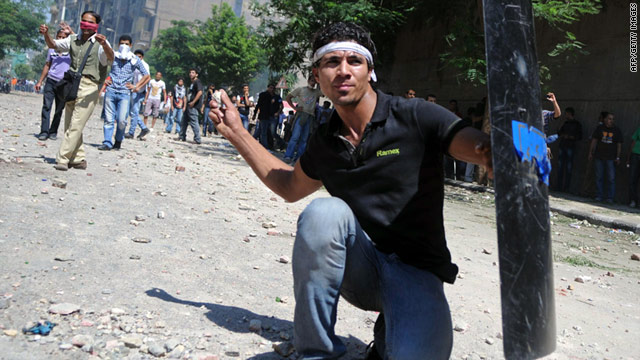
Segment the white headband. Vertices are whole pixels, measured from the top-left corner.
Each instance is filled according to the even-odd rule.
[[[343,41],[341,42],[332,42],[325,45],[321,47],[314,53],[313,58],[313,62],[314,64],[322,58],[325,54],[336,51],[352,51],[357,53],[365,57],[368,62],[370,66],[373,66],[373,58],[371,52],[365,47],[359,44],[353,42],[347,41]],[[374,70],[372,70],[371,77],[374,82],[377,82],[377,77]]]

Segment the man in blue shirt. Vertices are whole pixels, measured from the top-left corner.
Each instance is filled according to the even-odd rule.
[[[126,125],[126,118],[129,111],[129,107],[131,96],[131,92],[137,92],[140,88],[140,84],[146,83],[146,79],[149,78],[149,73],[143,65],[141,60],[130,51],[132,40],[129,35],[122,35],[119,39],[119,51],[115,52],[115,58],[110,72],[111,82],[107,88],[105,96],[105,104],[104,139],[103,143],[97,150],[104,150],[119,149],[124,138],[124,134]],[[134,70],[138,70],[143,75],[143,79],[136,85],[132,85]],[[115,136],[115,144],[113,141],[113,127],[117,117],[117,128]]]

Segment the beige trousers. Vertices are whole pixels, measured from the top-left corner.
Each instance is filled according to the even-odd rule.
[[[65,103],[64,136],[59,151],[56,157],[56,163],[65,165],[72,164],[77,164],[85,160],[85,156],[82,133],[87,121],[91,115],[99,98],[99,88],[97,84],[85,77],[81,79],[78,91],[77,100]]]

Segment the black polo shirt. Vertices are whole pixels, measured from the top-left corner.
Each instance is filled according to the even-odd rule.
[[[446,244],[443,221],[444,182],[442,160],[454,135],[467,125],[454,114],[441,106],[418,99],[408,99],[390,96],[378,91],[376,108],[359,145],[355,147],[339,134],[342,122],[337,112],[312,135],[307,148],[300,161],[301,167],[307,176],[321,181],[331,195],[342,199],[350,206],[363,229],[382,252],[395,253],[406,263],[429,270],[446,282],[453,283],[458,270],[457,266],[451,262],[451,256]]]

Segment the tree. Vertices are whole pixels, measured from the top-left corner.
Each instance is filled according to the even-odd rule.
[[[224,3],[220,6],[212,6],[212,16],[204,22],[196,22],[174,21],[172,27],[162,30],[154,41],[152,48],[148,53],[148,62],[159,71],[163,72],[165,79],[170,82],[175,82],[178,77],[187,77],[190,68],[199,68],[199,78],[205,83],[211,83],[228,86],[239,86],[247,82],[256,75],[263,53],[259,46],[256,35],[250,31],[243,18],[237,17],[229,5]]]
[[[239,86],[255,76],[258,69],[259,59],[262,55],[256,36],[252,34],[246,25],[244,18],[236,16],[231,7],[225,2],[220,6],[212,6],[212,16],[198,27],[198,38],[202,40],[196,44],[194,51],[197,60],[201,64],[202,76],[206,81],[221,85],[228,85]]]
[[[14,68],[14,73],[15,71],[17,77],[21,79],[26,79],[33,78],[34,74],[31,67],[27,64],[21,63],[22,64],[17,64]]]
[[[269,54],[269,67],[276,72],[286,72],[293,69],[303,69],[306,59],[310,56],[311,42],[314,33],[332,22],[349,21],[362,25],[369,29],[378,51],[376,66],[385,68],[393,62],[394,49],[398,31],[412,20],[411,26],[444,26],[448,34],[445,38],[447,50],[440,54],[444,66],[457,69],[460,80],[478,84],[484,84],[486,68],[483,29],[482,1],[456,0],[447,1],[437,0],[408,1],[400,0],[375,1],[369,0],[327,1],[317,0],[271,0],[265,5],[253,4],[253,14],[262,19],[261,27],[264,34],[263,43]],[[600,13],[600,0],[533,0],[535,20],[565,34],[563,40],[549,49],[544,49],[545,56],[540,66],[542,79],[550,79],[550,69],[561,56],[568,57],[587,53],[583,49],[586,45],[562,27],[579,21],[582,16]]]
[[[195,34],[195,27],[192,22],[182,21],[172,21],[172,27],[160,31],[156,39],[154,39],[151,49],[145,55],[146,61],[154,67],[158,71],[162,72],[165,80],[171,83],[175,83],[179,77],[187,78],[189,69],[196,66],[194,49],[198,40]]]
[[[0,0],[0,61],[4,58],[10,50],[18,50],[35,49],[40,46],[40,36],[38,32],[38,26],[46,20],[42,12],[46,2],[39,0],[22,1],[4,0]]]
[[[46,62],[48,52],[48,48],[38,53],[30,60],[30,65],[32,70],[34,74],[38,75],[41,74],[43,68]]]
[[[286,72],[290,70],[308,70],[308,64],[305,63],[310,55],[312,37],[314,33],[331,23],[339,21],[345,21],[354,22],[364,26],[371,31],[373,40],[376,42],[378,57],[375,63],[383,65],[392,59],[393,44],[397,30],[404,24],[406,15],[413,11],[413,4],[418,2],[405,0],[385,1],[361,0],[335,1],[313,0],[272,0],[263,5],[254,3],[252,9],[253,15],[262,19],[261,30],[264,35],[262,42],[268,53],[269,67],[275,72]]]
[[[482,12],[482,1],[471,2],[459,0],[448,3],[448,9],[447,18],[451,24],[448,28],[449,34],[445,37],[449,50],[439,55],[445,65],[457,69],[459,79],[477,85],[486,83],[486,68],[484,42],[484,34]],[[550,81],[550,69],[560,64],[559,60],[563,55],[565,61],[580,55],[589,54],[584,48],[586,44],[578,40],[573,33],[566,31],[563,27],[579,21],[582,16],[599,13],[601,8],[600,0],[585,0],[571,1],[549,0],[532,0],[534,15],[538,25],[546,25],[554,30],[564,34],[564,40],[556,44],[551,48],[544,49],[538,45],[540,77],[542,81]]]

